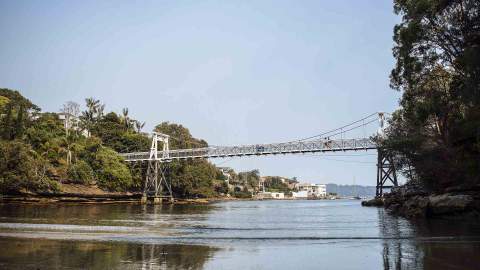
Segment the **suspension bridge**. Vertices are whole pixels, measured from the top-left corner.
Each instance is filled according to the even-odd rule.
[[[257,144],[234,146],[214,146],[186,149],[170,149],[169,145],[170,135],[153,132],[152,137],[151,151],[124,153],[119,154],[128,162],[147,162],[148,164],[145,176],[143,203],[147,201],[148,197],[153,197],[153,203],[160,203],[164,198],[173,201],[173,195],[168,177],[169,163],[176,160],[203,159],[225,158],[255,156],[315,153],[336,152],[377,150],[377,165],[376,196],[381,197],[385,190],[399,185],[398,184],[395,167],[391,158],[378,149],[377,145],[373,138],[382,134],[385,120],[385,113],[380,112],[371,114],[341,127],[312,136],[288,142],[264,144]],[[355,130],[361,129],[375,122],[380,123],[377,133],[367,137],[352,138],[346,139],[346,135]]]

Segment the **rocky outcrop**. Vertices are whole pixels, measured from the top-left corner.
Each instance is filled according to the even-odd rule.
[[[436,194],[428,193],[422,186],[417,183],[408,182],[406,185],[393,189],[391,193],[387,194],[381,199],[376,199],[363,203],[364,206],[380,206],[382,205],[392,213],[404,216],[410,218],[433,217],[441,217],[450,218],[467,217],[480,218],[480,195],[478,190],[464,190],[440,194]]]
[[[383,198],[376,198],[366,201],[362,201],[361,205],[370,207],[371,206],[376,207],[383,206],[384,204]]]
[[[470,195],[459,195],[443,194],[441,195],[433,195],[428,197],[428,205],[429,213],[427,214],[434,215],[439,215],[450,214],[468,211],[469,210],[474,210],[474,197]]]

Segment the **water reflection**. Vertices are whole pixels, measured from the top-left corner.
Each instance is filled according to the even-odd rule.
[[[416,245],[407,237],[414,237],[413,232],[409,231],[410,226],[407,226],[408,221],[399,217],[393,216],[385,212],[384,209],[378,209],[378,213],[380,234],[384,240],[382,241],[383,248],[383,252],[382,256],[383,260],[383,269],[388,270],[393,269],[397,270],[406,269],[423,269],[422,262],[419,258],[423,257],[422,251],[417,249]]]
[[[361,207],[357,201],[244,201],[224,202],[213,205],[168,205],[148,206],[128,204],[108,205],[0,205],[0,269],[169,269],[317,269],[321,266],[325,269],[476,269],[480,262],[480,225],[476,222],[466,222],[442,220],[411,221],[388,214],[382,209]],[[348,253],[348,262],[344,259]]]
[[[417,220],[409,221],[400,217],[389,215],[382,209],[378,209],[380,235],[385,238],[382,242],[383,248],[383,265],[385,270],[396,269],[394,270],[409,269],[477,269],[480,264],[480,233],[478,223],[474,221],[465,221],[440,219],[424,220]]]
[[[112,242],[77,242],[53,240],[33,239],[0,238],[0,245],[2,249],[0,256],[0,269],[114,269],[202,269],[207,260],[212,257],[218,248],[200,245],[156,245]]]

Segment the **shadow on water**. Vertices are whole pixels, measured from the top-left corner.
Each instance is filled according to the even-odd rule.
[[[111,242],[77,242],[57,240],[33,239],[20,239],[0,238],[0,245],[3,249],[0,253],[0,269],[153,269],[202,269],[207,262],[219,248],[200,245],[164,245],[142,244]]]
[[[465,221],[440,219],[420,220],[416,220],[410,221],[403,218],[391,215],[385,212],[383,208],[378,210],[380,235],[388,239],[383,239],[383,252],[382,256],[383,260],[383,266],[385,270],[420,269],[477,269],[480,265],[480,229],[478,223],[474,221]]]

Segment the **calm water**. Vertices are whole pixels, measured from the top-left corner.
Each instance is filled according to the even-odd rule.
[[[359,201],[340,200],[336,201],[257,201],[223,202],[210,205],[180,205],[148,206],[124,204],[114,205],[51,205],[45,206],[0,204],[0,269],[480,269],[480,224],[474,222],[464,223],[438,220],[420,223],[413,223],[401,218],[390,216],[382,209],[361,207]]]

